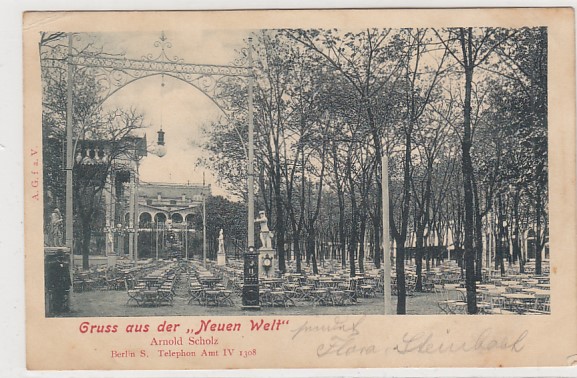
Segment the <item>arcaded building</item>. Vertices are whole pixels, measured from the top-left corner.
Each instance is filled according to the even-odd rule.
[[[174,225],[186,222],[190,224],[192,221],[193,214],[198,212],[202,205],[203,196],[209,196],[211,192],[211,185],[193,184],[151,183],[144,183],[140,182],[138,190],[138,200],[137,211],[139,223],[139,228],[144,229],[149,228],[153,225],[159,223],[165,223],[170,219]]]

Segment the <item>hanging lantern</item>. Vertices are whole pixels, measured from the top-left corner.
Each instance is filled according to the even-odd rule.
[[[158,133],[158,138],[157,142],[156,155],[160,157],[163,157],[166,153],[165,141],[164,137],[165,133],[161,128],[157,133]]]

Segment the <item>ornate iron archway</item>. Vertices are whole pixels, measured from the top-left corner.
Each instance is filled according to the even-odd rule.
[[[233,108],[233,97],[227,89],[246,85],[247,97],[246,120],[248,124],[248,142],[247,153],[248,163],[248,246],[254,246],[254,172],[253,106],[252,38],[248,38],[249,45],[243,58],[235,61],[233,65],[214,65],[189,63],[176,56],[169,56],[167,50],[173,47],[163,31],[160,37],[153,45],[161,51],[156,55],[150,53],[138,59],[110,56],[104,54],[74,53],[73,45],[74,33],[68,33],[68,47],[66,63],[67,73],[66,140],[66,243],[72,253],[73,240],[73,178],[74,156],[73,133],[73,110],[74,106],[73,91],[75,70],[84,69],[95,78],[103,93],[99,105],[123,88],[138,80],[158,75],[167,75],[191,85],[204,94],[219,108],[229,121],[241,121],[245,114]],[[41,59],[41,65],[60,64],[56,61],[46,62]],[[72,265],[74,258],[71,252]]]
[[[84,53],[72,54],[73,48],[69,49],[68,63],[73,70],[86,69],[88,74],[95,78],[100,87],[101,95],[101,104],[123,88],[139,80],[159,75],[166,75],[191,85],[204,94],[216,105],[229,120],[240,120],[243,113],[239,114],[238,109],[233,109],[231,95],[227,89],[246,85],[251,74],[251,65],[248,61],[248,50],[243,48],[244,56],[234,61],[232,65],[221,65],[197,64],[186,62],[177,56],[169,56],[168,49],[172,49],[172,44],[163,32],[153,46],[161,50],[156,55],[152,53],[143,56],[139,59],[130,59],[123,56],[119,57],[106,55],[101,53],[95,54]]]

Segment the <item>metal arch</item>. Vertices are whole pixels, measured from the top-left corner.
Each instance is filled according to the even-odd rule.
[[[198,64],[160,60],[134,59],[120,58],[105,56],[82,54],[77,55],[73,55],[71,63],[77,66],[94,67],[107,68],[118,71],[125,70],[146,71],[182,74],[224,75],[225,76],[250,76],[250,71],[248,67],[240,66],[217,65],[207,64]]]
[[[250,70],[246,67],[210,65],[201,65],[179,62],[154,61],[77,55],[71,57],[71,64],[78,68],[83,67],[87,69],[101,87],[103,95],[100,105],[117,92],[128,85],[140,79],[160,75],[167,75],[191,85],[207,96],[223,113],[230,121],[238,120],[240,115],[232,106],[231,102],[223,95],[225,86],[238,85],[250,76]]]
[[[192,86],[204,94],[214,103],[230,122],[243,120],[243,113],[233,108],[231,99],[224,89],[228,86],[238,86],[241,82],[248,85],[248,79],[251,75],[251,69],[247,65],[246,58],[236,59],[233,65],[195,64],[186,62],[177,56],[170,57],[167,53],[168,49],[172,48],[172,44],[162,31],[158,40],[154,42],[154,47],[161,49],[156,57],[152,52],[145,55],[140,59],[131,59],[103,54],[91,54],[83,53],[73,55],[70,49],[67,61],[41,61],[42,66],[46,68],[65,68],[66,63],[77,71],[83,68],[87,70],[89,75],[93,76],[100,87],[102,98],[98,105],[101,105],[113,95],[125,87],[140,79],[160,75],[166,75],[182,81]]]
[[[240,112],[224,107],[224,106],[229,104],[224,101],[218,101],[219,97],[209,93],[206,86],[204,88],[192,81],[186,80],[171,73],[161,72],[153,72],[137,77],[131,78],[109,90],[104,96],[98,104],[100,106],[116,93],[131,84],[139,80],[159,75],[165,75],[186,83],[197,89],[213,102],[231,123],[235,119],[234,115],[240,116]],[[204,77],[200,77],[195,80],[200,80]]]

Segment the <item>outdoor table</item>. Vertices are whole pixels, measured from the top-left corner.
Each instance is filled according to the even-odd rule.
[[[507,293],[502,295],[502,297],[505,298],[505,306],[510,309],[519,313],[523,313],[527,310],[527,306],[535,301],[536,297],[533,295],[521,293]]]
[[[282,287],[284,282],[282,279],[270,278],[263,278],[262,281],[263,285],[268,286],[270,286],[271,289],[277,289]]]
[[[550,290],[546,290],[535,288],[526,288],[522,291],[537,298],[541,299],[545,298],[549,298],[550,296]]]
[[[271,289],[267,288],[260,288],[259,299],[261,307],[262,306],[272,306]]]
[[[319,289],[315,290],[312,290],[310,293],[312,298],[312,302],[313,306],[317,306],[316,305],[321,303],[326,304],[330,299],[329,295],[329,291],[326,289]]]
[[[341,280],[331,279],[322,278],[318,280],[320,287],[325,288],[336,288],[340,282],[343,282]]]
[[[343,305],[348,298],[348,294],[345,291],[341,290],[329,290],[328,295],[332,305]]]
[[[294,307],[294,303],[293,301],[285,291],[281,290],[273,290],[269,292],[271,305],[273,307],[278,304],[278,305],[282,305],[284,307],[288,307],[291,303]]]
[[[355,292],[355,295],[359,295],[358,296],[362,295],[362,291],[361,287],[363,283],[364,278],[362,277],[356,276],[350,278],[351,286],[352,284],[351,288],[354,288]],[[391,280],[391,284],[393,284],[393,280]],[[396,277],[392,277],[395,278],[396,280]]]
[[[150,289],[156,286],[160,286],[159,285],[161,278],[156,276],[146,276],[142,278],[142,281],[145,285],[147,289]]]
[[[463,287],[457,287],[453,289],[451,289],[462,293],[466,296],[467,292],[467,289]]]
[[[481,284],[477,285],[477,288],[482,289],[493,289],[497,287],[496,285],[492,284]]]
[[[494,288],[496,289],[484,290],[480,292],[482,296],[482,301],[480,301],[484,303],[484,308],[481,309],[485,313],[503,313],[503,308],[504,298],[501,296],[505,293],[499,288]]]
[[[143,306],[156,306],[158,302],[158,291],[156,290],[142,290],[141,293],[141,300],[140,304]]]
[[[482,294],[487,296],[488,297],[499,297],[506,293],[502,290],[498,288],[495,289],[483,290],[481,292]]]
[[[457,289],[455,288],[460,288],[460,285],[458,284],[446,284],[444,285],[445,289],[450,290]]]
[[[303,300],[307,300],[312,298],[311,293],[312,289],[313,290],[312,286],[304,285],[302,286],[298,286],[295,291],[298,297]]]
[[[450,290],[445,290],[438,293],[439,298],[438,299],[437,304],[442,311],[448,314],[464,314],[466,311],[467,302],[466,304],[466,295],[464,295],[462,291],[454,289],[448,289]]]
[[[294,283],[287,283],[283,285],[283,288],[285,291],[286,296],[291,299],[297,295],[297,291],[298,285]]]
[[[233,306],[234,304],[231,297],[232,295],[232,291],[230,290],[220,290],[219,292],[218,301],[217,305],[226,305]]]
[[[200,276],[202,277],[198,277],[199,282],[204,285],[208,286],[210,288],[214,288],[214,287],[218,281],[219,283],[220,279],[217,277],[212,276],[208,277],[204,277]]]
[[[519,293],[506,293],[501,295],[504,296],[502,297],[509,299],[515,300],[519,300],[526,301],[535,299],[534,295]]]
[[[511,290],[515,292],[517,292],[522,291],[525,287],[525,286],[517,284],[515,285],[510,285],[505,287],[507,287]]]
[[[535,304],[535,310],[540,313],[550,313],[549,301],[550,299],[550,291],[548,290],[538,290],[534,292],[535,299],[536,297]]]
[[[219,301],[220,291],[218,290],[205,290],[204,295],[204,305],[207,306],[211,305],[217,306],[219,305]]]

